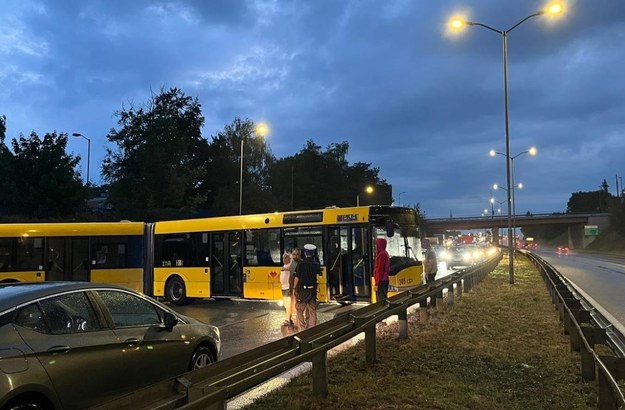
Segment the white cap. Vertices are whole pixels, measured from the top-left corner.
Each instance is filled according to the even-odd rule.
[[[316,250],[316,246],[313,244],[305,244],[304,246],[304,250],[311,251],[312,251]]]

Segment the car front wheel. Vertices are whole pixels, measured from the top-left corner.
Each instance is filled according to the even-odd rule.
[[[194,370],[202,368],[207,366],[212,363],[216,361],[214,356],[211,350],[206,347],[202,346],[197,349],[192,358],[191,362],[189,366],[189,370]]]
[[[38,400],[34,399],[19,399],[10,403],[2,409],[13,410],[44,410],[48,408],[46,404]]]

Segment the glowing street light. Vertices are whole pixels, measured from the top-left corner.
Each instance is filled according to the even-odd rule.
[[[450,20],[448,25],[451,31],[457,32],[463,29],[467,26],[479,26],[501,35],[503,44],[503,68],[504,86],[505,140],[505,147],[507,186],[513,186],[511,171],[509,120],[508,76],[508,66],[507,57],[508,51],[507,42],[508,34],[517,27],[526,21],[534,17],[544,15],[558,15],[564,11],[563,6],[557,2],[553,2],[543,9],[524,18],[507,30],[499,30],[483,23],[468,21],[463,18],[455,17]],[[513,244],[509,240],[509,280],[510,284],[514,284],[514,266],[512,256],[514,252]],[[508,200],[508,236],[512,238],[512,220],[511,197],[511,190],[507,190]]]
[[[514,170],[514,159],[525,154],[532,156],[537,156],[537,149],[534,145],[527,150],[521,152],[511,157],[510,158],[511,177],[512,183],[512,223],[514,243],[516,244],[516,212],[515,191],[515,187],[521,188],[522,190],[523,186],[522,182],[515,186]],[[499,155],[506,156],[502,153],[491,149],[488,154],[492,157]]]
[[[374,192],[374,188],[373,187],[369,185],[370,186],[366,186],[364,190],[367,194],[371,194]],[[357,206],[360,206],[360,193],[358,193],[357,196]]]
[[[242,136],[240,144],[240,177],[239,181],[240,193],[240,215],[242,214],[243,194],[243,179],[244,157],[244,146],[245,136]],[[269,134],[269,128],[266,123],[260,122],[255,128],[254,132],[256,136],[262,138]]]

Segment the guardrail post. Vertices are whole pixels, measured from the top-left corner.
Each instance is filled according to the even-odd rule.
[[[625,358],[623,358],[612,356],[601,355],[599,358],[601,363],[603,363],[603,367],[599,365],[598,371],[599,397],[598,408],[602,410],[617,410],[619,405],[619,400],[617,395],[606,372],[616,381],[623,380],[625,379]]]
[[[568,315],[564,315],[563,322],[563,326],[564,334],[567,335],[571,332],[570,331],[572,321],[571,317],[567,314]]]
[[[571,351],[579,352],[580,350],[581,341],[581,337],[580,333],[576,330],[578,329],[576,327],[573,332],[570,333],[570,341]]]
[[[427,308],[427,306],[423,307],[420,306],[419,309],[419,322],[423,324],[427,323],[429,320],[429,314]]]
[[[369,326],[364,330],[365,336],[366,362],[368,364],[374,364],[376,359],[376,329],[375,324],[373,326]]]
[[[462,299],[463,289],[463,281],[461,278],[459,281],[455,283],[456,287],[456,296],[459,301]]]
[[[564,319],[565,312],[564,311],[564,305],[565,305],[562,299],[558,298],[557,304],[556,308],[557,306],[560,321],[563,321]]]
[[[313,392],[313,396],[317,398],[325,398],[328,393],[328,381],[327,358],[327,350],[323,350],[323,351],[313,357],[311,361],[312,363]]]
[[[466,275],[464,279],[464,292],[470,292],[473,284],[473,275]]]
[[[598,371],[598,408],[601,410],[618,410],[618,404],[615,395],[615,393],[612,389],[612,387],[603,371]]]
[[[580,351],[581,359],[581,370],[582,380],[586,381],[590,381],[595,380],[595,367],[594,358],[591,351],[588,350],[585,344],[582,344]]]
[[[555,307],[557,310],[557,305],[558,297],[559,297],[557,293],[556,288],[553,286],[550,286],[549,289],[552,301],[552,303]],[[547,282],[551,285],[551,282],[549,281]]]
[[[596,342],[601,342],[603,337],[605,334],[605,330],[596,328],[587,327],[583,327],[582,330],[583,335],[587,342],[587,344],[582,344],[580,353],[582,362],[582,379],[586,381],[595,380],[596,376],[595,371],[595,362],[593,352],[594,347]]]
[[[398,312],[398,321],[399,339],[407,339],[408,337],[408,326],[407,313],[407,309],[405,309]]]
[[[443,296],[442,292],[436,295],[436,308],[437,312],[445,312],[446,308],[446,305]]]
[[[453,305],[454,303],[454,286],[452,283],[451,285],[448,289],[448,299],[447,304],[449,305]]]

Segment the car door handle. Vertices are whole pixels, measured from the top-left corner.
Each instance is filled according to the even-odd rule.
[[[59,346],[54,346],[48,349],[48,353],[57,354],[65,353],[71,350],[71,349],[69,346],[65,345],[57,345]]]
[[[124,345],[125,344],[130,347],[135,345],[141,342],[140,341],[138,338],[129,338],[124,341]]]

